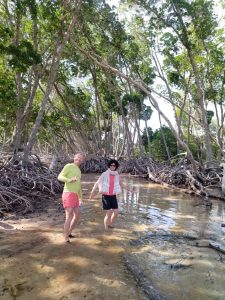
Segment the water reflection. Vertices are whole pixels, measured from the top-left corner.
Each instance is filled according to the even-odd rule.
[[[141,268],[154,286],[160,291],[168,295],[168,299],[175,300],[191,300],[195,299],[200,300],[225,300],[225,279],[224,275],[225,267],[225,255],[210,248],[203,245],[201,248],[190,242],[184,239],[175,240],[168,238],[160,238],[160,235],[155,238],[149,240],[147,244],[137,246],[130,249],[130,253],[138,262]],[[120,201],[120,207],[124,213],[128,214],[135,224],[145,224],[147,232],[175,234],[194,236],[203,241],[211,240],[224,241],[225,228],[221,228],[221,223],[225,221],[222,216],[224,203],[215,199],[211,208],[204,205],[197,205],[201,199],[192,196],[183,194],[139,179],[127,178],[127,184],[135,186],[135,193],[132,194],[126,191],[119,197]]]
[[[131,194],[130,192],[124,191],[120,196],[120,206],[123,211],[130,214],[137,222],[152,226],[153,230],[178,231],[184,232],[187,231],[192,233],[202,238],[213,238],[216,234],[216,237],[223,237],[223,230],[221,229],[223,206],[223,201],[213,200],[213,204],[212,208],[202,205],[196,205],[200,200],[193,196],[183,194],[179,192],[170,190],[159,185],[151,184],[144,180],[126,178],[127,182],[135,188],[135,193]]]

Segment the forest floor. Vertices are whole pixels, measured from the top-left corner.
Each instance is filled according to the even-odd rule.
[[[74,231],[76,237],[72,239],[70,244],[65,244],[62,232],[64,220],[64,214],[60,198],[50,203],[43,203],[43,208],[33,213],[22,217],[9,213],[0,223],[0,300],[7,300],[54,300],[63,300],[70,299],[77,300],[84,299],[103,300],[146,299],[137,287],[134,279],[125,266],[123,255],[127,244],[133,237],[132,229],[125,215],[120,215],[115,228],[108,232],[104,231],[103,222],[103,213],[100,198],[93,201],[87,201],[81,208],[81,220],[78,226]],[[88,196],[96,176],[84,175],[83,179],[84,199]]]

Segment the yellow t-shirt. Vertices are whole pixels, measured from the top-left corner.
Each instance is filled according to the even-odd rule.
[[[79,167],[73,163],[68,163],[70,164],[66,164],[63,169],[58,176],[58,180],[63,182],[65,183],[64,187],[63,192],[73,192],[77,193],[80,199],[82,199],[81,182],[81,172]],[[76,182],[69,182],[72,177],[73,177],[76,176],[77,180]]]

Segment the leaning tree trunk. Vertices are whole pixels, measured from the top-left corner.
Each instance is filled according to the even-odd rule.
[[[168,160],[170,160],[171,156],[170,155],[169,148],[168,148],[165,135],[163,131],[161,119],[160,113],[158,112],[160,127],[161,132],[163,140],[164,145],[166,150]]]
[[[148,149],[147,153],[148,153],[150,157],[151,154],[151,146],[149,133],[148,129],[147,120],[148,119],[144,118],[145,126],[146,133],[147,139]]]
[[[212,160],[212,149],[210,136],[208,123],[207,122],[207,118],[204,100],[204,96],[202,92],[201,87],[199,75],[197,71],[197,68],[194,62],[193,56],[191,51],[189,51],[189,56],[194,73],[195,77],[195,81],[197,90],[197,94],[200,104],[201,112],[202,126],[204,130],[205,135],[204,136],[206,152],[206,158],[207,162],[213,161]]]
[[[40,127],[43,117],[45,109],[47,103],[54,84],[60,61],[63,50],[77,21],[77,15],[74,15],[67,30],[65,31],[62,39],[58,40],[52,60],[51,68],[50,69],[48,81],[47,88],[45,93],[40,107],[39,112],[34,125],[27,144],[25,150],[24,148],[23,160],[23,164],[27,161],[29,153],[30,153],[33,147],[36,140],[36,136]],[[77,6],[78,4],[78,11],[79,11],[82,0],[79,0]]]
[[[134,152],[132,139],[130,129],[129,131],[128,121],[125,115],[122,102],[116,91],[115,87],[112,84],[110,78],[108,78],[108,74],[105,69],[103,69],[105,72],[106,77],[108,81],[109,86],[111,90],[112,94],[114,94],[115,98],[116,101],[120,109],[120,111],[124,124],[125,130],[125,134],[127,142],[127,152],[129,158],[131,156],[129,155],[134,155]]]
[[[82,127],[80,121],[80,116],[76,116],[72,109],[70,108],[69,103],[66,102],[66,98],[64,97],[62,91],[61,93],[60,89],[57,84],[54,84],[54,87],[64,106],[66,113],[67,111],[68,117],[72,120],[74,127],[75,127],[77,132],[79,132],[80,136],[82,140],[85,145],[86,150],[87,149],[91,148],[90,143],[88,143],[88,139],[85,131]],[[53,108],[55,107],[52,104]]]
[[[187,55],[188,55],[193,72],[196,86],[196,94],[200,105],[202,126],[204,131],[204,135],[206,154],[206,158],[207,162],[213,161],[212,160],[212,149],[210,136],[209,127],[208,125],[205,105],[204,94],[202,91],[202,87],[201,83],[200,76],[197,65],[195,61],[194,56],[192,49],[192,45],[190,41],[189,40],[189,34],[185,24],[182,17],[179,7],[176,3],[172,2],[173,9],[174,11],[177,16],[179,22],[180,22],[182,29],[182,36],[181,41],[186,49],[187,51]]]
[[[21,78],[21,73],[20,78],[17,87],[18,92],[17,97],[18,103],[18,107],[16,119],[16,125],[12,137],[11,146],[15,154],[17,153],[19,148],[21,148],[21,144],[22,136],[25,130],[25,125],[33,104],[40,77],[40,73],[36,65],[33,65],[30,69],[28,77],[28,81],[27,94],[25,101],[22,101],[23,88]],[[32,38],[35,51],[38,51],[38,42],[37,35],[38,31],[37,18],[33,16],[32,20],[33,30]],[[18,44],[21,29],[20,22],[19,11],[17,17],[18,23],[16,29],[17,34],[16,35],[16,44]]]
[[[187,144],[183,141],[181,139],[177,133],[176,130],[170,121],[162,111],[160,110],[157,99],[152,95],[152,90],[148,87],[146,87],[146,84],[140,80],[135,80],[131,78],[130,78],[119,70],[111,66],[105,61],[98,56],[92,53],[85,51],[85,50],[78,47],[81,53],[91,60],[96,64],[100,66],[106,71],[106,69],[109,73],[109,70],[113,73],[125,79],[135,86],[136,87],[146,93],[151,101],[151,103],[154,107],[160,114],[165,120],[168,124],[180,146],[187,152],[187,156],[191,162],[195,171],[197,167],[196,163],[190,150]]]
[[[16,124],[12,138],[11,146],[13,147],[13,150],[15,154],[19,151],[18,150],[21,146],[22,135],[24,132],[24,128],[28,117],[31,110],[32,106],[35,96],[39,81],[39,77],[38,73],[34,72],[35,76],[33,87],[32,84],[33,82],[31,78],[30,79],[29,87],[30,91],[30,93],[28,93],[28,98],[24,107],[20,107],[17,112],[16,123]],[[33,74],[33,69],[32,67],[31,73]],[[18,95],[20,94],[19,92]]]
[[[136,105],[134,105],[134,113],[135,125],[137,129],[138,140],[141,156],[145,155],[144,154],[144,148],[141,136],[139,123],[138,122],[138,118],[137,116],[138,114]]]
[[[14,152],[17,152],[20,147],[21,136],[22,132],[22,127],[21,120],[23,112],[21,106],[23,90],[22,85],[22,76],[20,72],[17,72],[16,76],[17,94],[17,98],[16,96],[18,108],[16,114],[16,125],[14,129],[11,143],[11,147],[12,147]]]
[[[222,159],[224,155],[223,150],[224,152],[224,139],[223,137],[224,133],[224,129],[223,131],[224,125],[225,115],[223,110],[224,110],[222,101],[221,99],[220,110],[220,117],[219,114],[216,101],[214,99],[214,105],[216,114],[217,124],[217,133],[216,131],[217,139],[217,143],[220,149],[220,157],[218,158]]]

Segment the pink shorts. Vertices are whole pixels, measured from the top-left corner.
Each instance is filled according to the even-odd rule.
[[[62,196],[63,203],[63,207],[65,208],[70,207],[74,208],[75,207],[79,207],[79,198],[77,194],[78,193],[70,192],[64,192]]]

